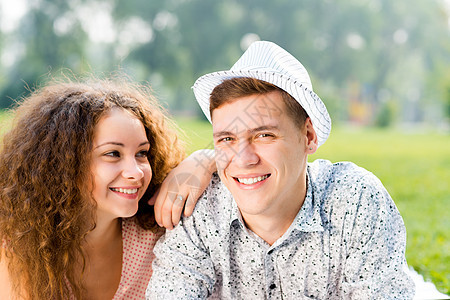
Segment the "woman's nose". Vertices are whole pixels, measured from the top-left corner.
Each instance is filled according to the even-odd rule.
[[[144,176],[144,172],[141,167],[139,163],[137,162],[135,158],[131,159],[129,159],[124,162],[124,165],[122,173],[123,177],[129,179],[139,180]]]

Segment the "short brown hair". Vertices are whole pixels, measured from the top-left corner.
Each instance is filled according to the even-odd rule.
[[[210,115],[212,116],[212,111],[226,103],[230,103],[239,98],[257,94],[266,94],[275,91],[279,91],[286,106],[287,112],[296,125],[302,130],[308,115],[301,105],[289,94],[287,92],[272,84],[258,79],[246,77],[238,77],[225,80],[213,89],[210,98]]]

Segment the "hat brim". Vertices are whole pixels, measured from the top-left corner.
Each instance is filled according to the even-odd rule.
[[[225,80],[233,78],[244,77],[248,77],[258,79],[275,85],[290,94],[304,109],[310,117],[318,139],[318,146],[322,145],[329,136],[331,129],[331,120],[324,104],[320,98],[312,91],[299,82],[285,75],[280,74],[269,69],[265,70],[259,67],[258,70],[237,70],[221,71],[207,74],[197,79],[193,86],[193,90],[198,103],[209,122],[211,122],[210,109],[210,95],[214,88]]]

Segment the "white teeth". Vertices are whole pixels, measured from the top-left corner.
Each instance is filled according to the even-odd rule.
[[[260,176],[252,178],[237,178],[237,180],[241,183],[248,185],[256,183],[266,179],[267,177],[268,179],[268,175],[263,175],[265,176]]]
[[[133,189],[129,189],[117,188],[111,188],[111,190],[122,193],[129,194],[133,194],[137,193],[138,189],[137,188]]]

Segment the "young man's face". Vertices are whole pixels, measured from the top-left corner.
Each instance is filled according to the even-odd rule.
[[[214,143],[216,151],[216,161],[219,175],[221,179],[233,195],[244,218],[258,215],[269,217],[277,215],[292,207],[290,203],[294,201],[302,201],[300,189],[306,189],[306,166],[308,143],[306,127],[301,130],[287,113],[285,105],[279,92],[275,91],[267,94],[243,97],[219,107],[212,112],[212,119]]]

